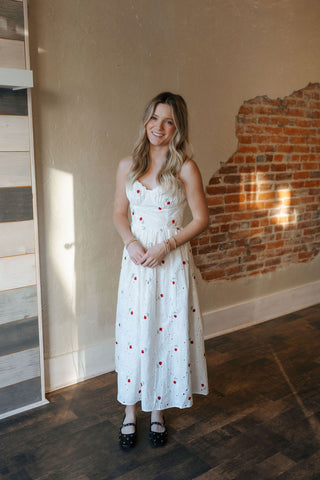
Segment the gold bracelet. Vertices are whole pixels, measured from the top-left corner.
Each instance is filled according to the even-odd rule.
[[[173,237],[175,236],[171,237],[174,242],[175,248],[176,250],[177,246],[177,243],[175,237]]]

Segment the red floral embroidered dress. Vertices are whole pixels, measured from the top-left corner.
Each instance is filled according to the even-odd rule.
[[[193,260],[190,245],[186,243],[169,253],[158,267],[152,269],[135,265],[124,248],[119,284],[116,326],[116,348],[115,357],[118,376],[118,401],[126,406],[141,401],[142,411],[162,410],[173,407],[184,408],[192,406],[192,393],[208,394],[207,370],[204,349],[202,321],[197,292]],[[127,186],[127,194],[130,204],[132,223],[131,228],[134,235],[147,248],[176,234],[182,226],[183,215],[187,201],[182,187],[175,195],[164,193],[161,186],[150,190],[137,181],[131,186]]]

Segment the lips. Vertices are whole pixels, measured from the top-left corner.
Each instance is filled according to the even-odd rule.
[[[165,135],[155,132],[151,131],[153,132],[151,133],[157,137],[162,137]]]

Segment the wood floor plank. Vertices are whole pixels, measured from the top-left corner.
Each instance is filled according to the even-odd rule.
[[[153,480],[187,479],[210,480],[318,480],[320,476],[320,365],[318,361],[320,338],[320,304],[243,330],[208,340],[206,346],[209,374],[210,392],[208,396],[195,396],[193,408],[183,410],[170,409],[165,412],[169,436],[167,446],[154,450],[148,442],[149,413],[139,412],[137,421],[138,441],[134,451],[124,452],[119,449],[117,441],[118,431],[123,415],[123,406],[116,402],[116,374],[112,372],[49,394],[50,405],[2,421],[0,425],[0,439],[4,457],[0,470],[4,480],[30,478],[34,480],[138,480],[146,478]]]

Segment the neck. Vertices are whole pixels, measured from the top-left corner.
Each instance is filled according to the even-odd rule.
[[[149,155],[150,163],[151,164],[155,164],[162,165],[166,158],[167,153],[168,151],[168,147],[156,147],[152,145],[150,145]]]

